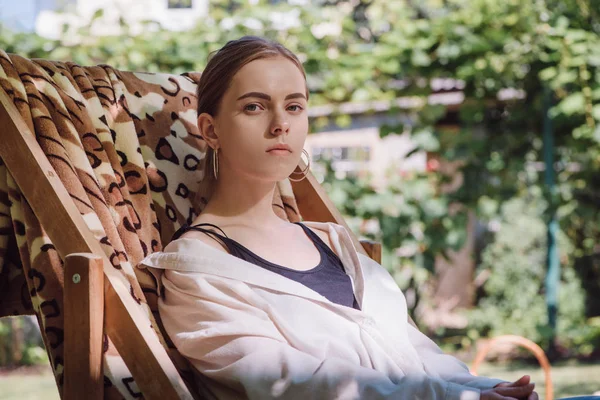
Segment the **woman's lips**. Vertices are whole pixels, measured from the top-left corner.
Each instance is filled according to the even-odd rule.
[[[275,149],[268,151],[269,154],[276,155],[282,155],[282,156],[286,155],[290,155],[291,153],[290,151],[283,149]]]

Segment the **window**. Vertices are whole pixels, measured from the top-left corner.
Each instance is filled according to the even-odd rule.
[[[370,148],[366,146],[357,147],[359,146],[345,147],[314,147],[312,150],[314,160],[317,161],[321,159],[329,159],[333,161],[343,161],[364,162],[370,160]]]
[[[168,8],[171,9],[177,9],[192,8],[192,0],[168,0]]]

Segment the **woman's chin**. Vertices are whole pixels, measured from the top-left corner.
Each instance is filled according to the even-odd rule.
[[[255,177],[263,183],[273,183],[275,184],[288,178],[289,177],[294,178],[296,177],[295,173],[293,176],[290,171],[290,173],[286,174],[268,175],[270,176],[262,175],[264,176],[257,176]]]
[[[262,177],[265,181],[278,182],[285,180],[289,177],[293,178],[300,178],[301,175],[294,173],[297,167],[290,168],[290,166],[285,166],[281,165],[275,169],[276,173],[270,173],[266,172]]]

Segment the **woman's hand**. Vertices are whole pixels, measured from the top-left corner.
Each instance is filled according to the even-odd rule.
[[[512,383],[507,382],[498,384],[494,388],[487,390],[481,392],[480,400],[539,400],[538,394],[533,391],[535,384],[530,382],[530,377],[526,375]]]

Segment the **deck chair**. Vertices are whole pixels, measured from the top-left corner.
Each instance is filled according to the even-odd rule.
[[[160,250],[183,223],[190,222],[201,212],[209,194],[203,185],[205,145],[196,126],[196,90],[199,73],[186,73],[181,75],[123,72],[106,65],[83,67],[73,63],[26,59],[0,50],[0,316],[36,314],[61,399],[188,399],[213,398],[195,369],[177,351],[163,330],[157,309],[158,290],[157,278],[138,263],[149,253]],[[311,174],[301,182],[279,181],[273,201],[274,210],[282,218],[294,222],[302,219],[347,224]],[[354,239],[358,250],[381,262],[381,246],[376,243]]]

